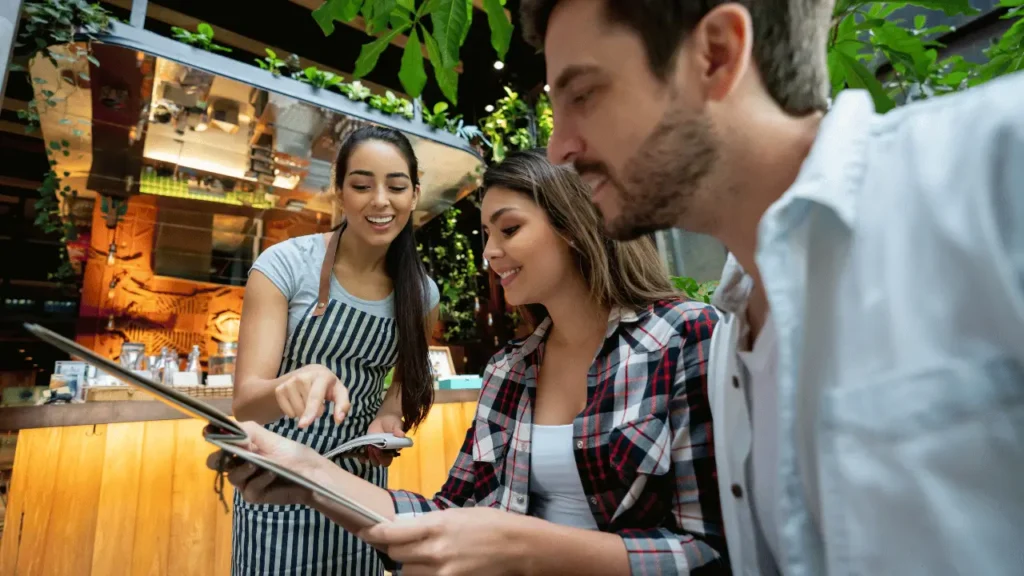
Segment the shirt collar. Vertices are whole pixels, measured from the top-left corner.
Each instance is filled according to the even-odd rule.
[[[838,95],[833,105],[823,118],[811,149],[794,183],[765,214],[782,210],[799,199],[821,205],[832,210],[845,225],[852,227],[856,214],[856,192],[860,178],[866,167],[867,146],[875,114],[874,104],[867,91],[862,90],[845,90]]]
[[[799,200],[821,205],[832,210],[845,225],[852,227],[856,214],[856,185],[866,163],[865,155],[871,128],[871,121],[875,114],[873,103],[868,93],[862,90],[845,90],[839,94],[832,107],[822,120],[818,133],[794,183],[768,210],[761,221],[761,226],[770,217],[774,217]],[[712,305],[726,313],[739,314],[744,312],[754,282],[733,255],[729,254],[722,275],[720,284],[712,298]]]
[[[509,345],[512,349],[512,354],[519,358],[524,358],[535,351],[546,338],[551,326],[551,318],[549,317],[543,320],[531,334],[523,338],[510,341]],[[650,314],[650,308],[638,309],[621,306],[611,308],[605,335],[606,340],[614,334],[620,325],[634,324],[642,320]]]

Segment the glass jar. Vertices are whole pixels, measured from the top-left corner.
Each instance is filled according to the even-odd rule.
[[[209,358],[209,374],[233,374],[235,367],[235,361],[237,353],[237,342],[218,342],[217,353]]]

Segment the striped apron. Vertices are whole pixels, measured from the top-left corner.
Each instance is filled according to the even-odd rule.
[[[297,419],[284,418],[266,426],[269,430],[306,445],[323,454],[351,439],[365,434],[382,402],[384,378],[397,359],[396,330],[393,318],[379,317],[330,298],[330,282],[342,228],[335,232],[330,241],[321,271],[319,297],[288,339],[279,371],[281,375],[310,364],[322,364],[335,373],[348,388],[351,404],[351,411],[339,426],[333,422],[333,403],[328,403],[322,416],[304,430],[297,429]],[[245,502],[237,491],[234,499],[233,554],[233,576],[355,576],[383,574],[383,566],[376,551],[315,510],[301,506],[256,505]],[[335,460],[342,468],[383,488],[387,488],[387,469],[349,458]]]

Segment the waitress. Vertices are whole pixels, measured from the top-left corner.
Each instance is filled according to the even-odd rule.
[[[417,160],[409,140],[397,130],[368,125],[353,132],[340,147],[334,166],[334,182],[346,221],[332,233],[295,237],[272,246],[256,259],[246,287],[240,330],[233,409],[236,419],[258,421],[274,432],[325,453],[347,441],[368,433],[387,432],[400,436],[423,420],[434,398],[428,358],[428,335],[437,318],[438,288],[426,275],[417,253],[411,218],[420,195]],[[384,568],[375,551],[312,508],[247,504],[237,493],[234,501],[233,574],[237,576],[274,575],[379,575]],[[348,458],[337,461],[342,468],[386,489],[389,458],[374,449],[366,461]],[[385,376],[393,366],[397,370],[386,396],[382,390]]]

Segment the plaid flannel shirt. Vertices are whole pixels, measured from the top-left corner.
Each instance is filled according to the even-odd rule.
[[[603,344],[588,372],[587,405],[573,423],[575,457],[586,498],[600,530],[620,534],[627,550],[632,574],[675,574],[728,572],[716,473],[706,373],[712,331],[718,317],[713,307],[695,302],[668,299],[638,311],[612,310]],[[545,321],[529,337],[511,342],[492,358],[485,370],[477,413],[446,483],[432,499],[406,491],[391,491],[397,517],[415,516],[452,507],[487,506],[518,514],[529,514],[532,407],[549,321]]]

